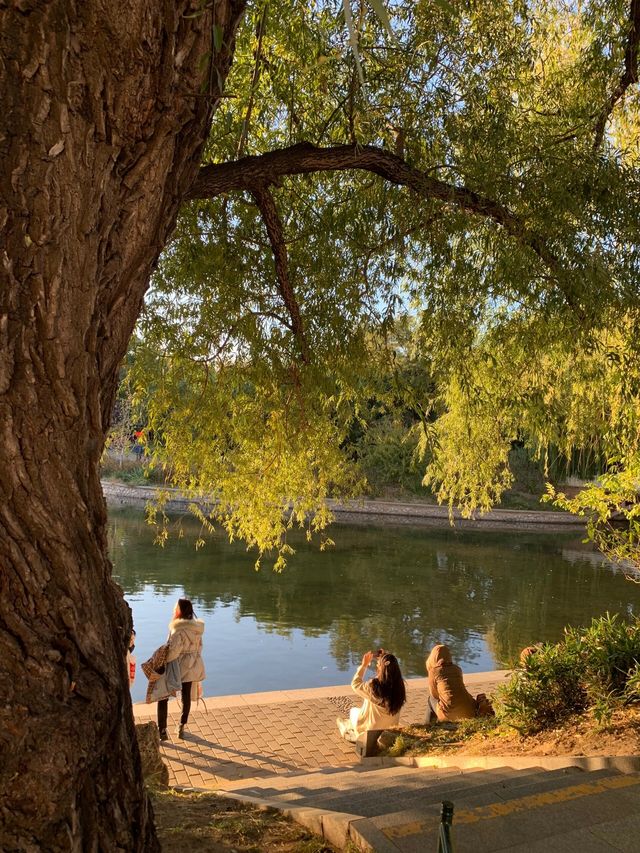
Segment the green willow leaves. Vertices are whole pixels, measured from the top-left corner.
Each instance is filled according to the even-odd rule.
[[[169,468],[175,484],[211,499],[208,517],[262,552],[274,549],[285,559],[287,526],[301,522],[321,531],[329,520],[326,497],[359,493],[361,477],[348,451],[348,435],[374,396],[387,411],[412,406],[429,466],[426,478],[441,500],[473,511],[494,505],[510,482],[506,460],[513,440],[525,441],[540,458],[587,448],[600,458],[602,470],[637,471],[638,358],[635,337],[638,303],[640,182],[637,85],[621,87],[632,34],[629,3],[487,0],[453,3],[410,0],[386,5],[393,39],[378,8],[350,2],[365,88],[361,86],[339,5],[327,2],[256,5],[246,14],[222,105],[215,115],[204,161],[223,164],[241,154],[256,156],[297,143],[374,145],[393,153],[407,165],[452,186],[450,198],[437,198],[388,183],[375,173],[353,170],[288,177],[269,187],[280,221],[290,286],[311,357],[307,360],[274,261],[265,226],[250,191],[240,191],[187,205],[156,275],[133,348],[130,380],[146,401],[158,459]],[[398,362],[417,356],[428,379],[396,381]],[[399,344],[398,321],[411,331]]]

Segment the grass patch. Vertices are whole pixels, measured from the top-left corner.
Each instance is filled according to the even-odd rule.
[[[555,726],[535,733],[521,734],[505,723],[493,718],[471,720],[445,726],[438,724],[431,727],[409,726],[402,729],[391,749],[383,754],[412,757],[435,755],[499,756],[520,755],[542,756],[557,755],[637,755],[640,745],[640,705],[619,707],[611,713],[607,723],[599,723],[590,712],[571,715]]]
[[[386,750],[381,751],[379,755],[386,755],[392,757],[400,757],[404,756],[413,757],[433,753],[446,753],[450,751],[457,751],[468,742],[475,738],[493,737],[498,735],[499,725],[495,718],[487,717],[479,717],[469,720],[465,720],[454,723],[439,723],[428,726],[415,724],[402,728],[393,744]]]
[[[564,512],[552,503],[542,503],[540,495],[514,491],[505,491],[502,496],[497,508],[504,509],[543,512]]]
[[[223,853],[230,850],[239,853],[335,853],[335,848],[303,827],[286,818],[274,809],[262,809],[246,804],[238,803],[211,793],[181,793],[171,790],[150,790],[159,839],[164,850],[185,849],[193,853]],[[347,850],[355,851],[356,847],[350,846]]]
[[[105,454],[101,462],[101,477],[106,480],[112,480],[135,486],[165,485],[165,478],[163,472],[146,461],[140,461],[127,458],[121,460]]]
[[[556,755],[579,755],[604,756],[637,755],[640,744],[640,707],[636,705],[615,709],[606,724],[598,723],[590,712],[569,716],[560,724],[537,733],[521,734],[508,725],[493,720],[493,728],[478,727],[474,732],[472,725],[459,731],[437,731],[441,726],[436,726],[428,738],[418,730],[424,727],[410,727],[402,732],[403,740],[413,739],[405,755],[415,756],[428,755],[506,756],[515,755],[545,756]]]

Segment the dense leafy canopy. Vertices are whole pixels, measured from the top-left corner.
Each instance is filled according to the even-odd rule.
[[[130,381],[144,399],[158,457],[169,466],[175,483],[210,499],[210,515],[253,546],[287,555],[286,526],[299,522],[321,531],[330,517],[323,504],[327,496],[357,494],[362,485],[345,449],[349,432],[375,397],[384,411],[407,406],[414,410],[429,463],[427,476],[441,499],[470,511],[489,508],[509,484],[507,455],[514,439],[523,440],[544,459],[550,447],[594,453],[614,474],[624,472],[627,498],[640,478],[638,311],[640,164],[637,74],[640,4],[626,1],[499,0],[403,0],[386,5],[393,34],[366,3],[256,3],[247,15],[204,158],[210,165],[239,160],[238,173],[248,175],[241,189],[217,194],[195,191],[157,271],[134,345]],[[351,146],[352,158],[333,171],[297,169],[300,142],[322,147]],[[278,148],[289,165],[275,179],[259,160]],[[396,177],[362,159],[373,148],[387,156]],[[599,505],[621,502],[611,482]],[[408,362],[421,365],[418,372],[399,368]]]

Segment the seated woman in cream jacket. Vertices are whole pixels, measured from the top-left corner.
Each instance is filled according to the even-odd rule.
[[[342,737],[353,742],[361,734],[369,730],[379,730],[395,726],[399,721],[400,711],[406,700],[406,690],[398,662],[395,656],[381,649],[377,654],[376,676],[365,683],[363,678],[367,668],[375,656],[373,651],[366,652],[363,656],[362,661],[351,682],[352,690],[364,699],[363,706],[351,708],[348,719],[337,718],[337,725]]]

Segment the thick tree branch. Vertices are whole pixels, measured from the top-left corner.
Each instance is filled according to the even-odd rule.
[[[324,171],[362,170],[377,174],[392,183],[408,187],[423,198],[437,199],[494,221],[499,224],[522,244],[532,249],[551,270],[557,270],[558,262],[541,237],[528,231],[518,216],[506,206],[467,188],[447,183],[407,164],[405,160],[381,148],[374,146],[346,145],[324,148],[307,143],[300,143],[289,147],[234,161],[202,167],[186,198],[210,198],[236,190],[252,191],[255,186],[278,185],[283,177]]]
[[[310,353],[304,330],[304,326],[299,307],[289,277],[287,253],[284,236],[282,223],[273,198],[265,183],[255,183],[251,189],[251,193],[259,209],[266,227],[274,256],[279,291],[291,319],[291,328],[300,346],[302,360],[307,365],[310,361]]]
[[[580,320],[585,320],[585,311],[565,282],[561,263],[542,236],[528,229],[522,219],[505,205],[465,187],[447,183],[407,164],[405,160],[382,148],[374,146],[346,145],[323,148],[305,142],[257,156],[245,157],[239,160],[201,167],[199,174],[185,199],[210,198],[237,190],[254,191],[256,187],[264,189],[272,185],[279,185],[283,177],[325,171],[362,170],[376,174],[394,184],[408,187],[421,197],[427,199],[436,199],[482,217],[493,220],[522,245],[533,251],[551,273],[567,304]],[[281,284],[288,279],[279,278]]]
[[[632,85],[638,82],[638,52],[640,41],[640,0],[631,0],[629,9],[628,30],[628,38],[625,53],[625,61],[624,70],[617,85],[611,94],[598,116],[595,128],[594,150],[598,149],[602,143],[607,122],[616,105],[625,94],[627,89]]]

